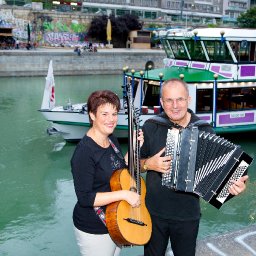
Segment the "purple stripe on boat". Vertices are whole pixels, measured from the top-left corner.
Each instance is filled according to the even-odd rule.
[[[210,116],[200,116],[200,118],[201,120],[210,121]]]
[[[192,68],[196,68],[203,69],[207,66],[206,65],[201,63],[192,63]]]
[[[176,65],[179,66],[187,66],[188,64],[188,62],[178,61],[176,61]]]
[[[220,66],[211,66],[210,70],[223,76],[228,78],[232,78],[232,73],[222,72],[220,70]]]
[[[221,75],[228,78],[232,78],[233,77],[232,73],[230,73],[220,72]]]
[[[236,114],[230,114],[220,115],[219,118],[219,124],[230,124],[239,123],[254,122],[254,113],[252,112],[250,113],[244,113],[244,116],[241,116],[241,114],[237,114],[237,116],[236,118]],[[231,116],[233,115],[234,117]]]
[[[240,71],[240,75],[241,77],[250,76],[255,76],[255,66],[241,66]]]
[[[214,73],[219,73],[220,70],[220,66],[211,66],[211,71],[216,72]]]

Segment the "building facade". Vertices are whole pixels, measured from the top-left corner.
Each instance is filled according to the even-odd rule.
[[[83,2],[82,7],[82,11],[86,13],[106,14],[107,15],[112,14],[117,16],[129,13],[130,14],[134,14],[143,19],[160,20],[164,22],[176,22],[199,23],[204,24],[211,23],[215,23],[222,18],[223,8],[223,0],[87,0]]]
[[[216,24],[223,21],[232,22],[236,22],[237,17],[242,13],[247,11],[251,6],[255,5],[256,0],[42,0],[44,9],[55,10],[64,12],[75,11],[81,11],[86,14],[95,15],[110,15],[121,16],[125,14],[133,14],[139,17],[139,18],[150,22],[159,21],[170,24],[191,25],[199,25]],[[12,5],[23,5],[32,1],[30,0],[5,0],[6,3]]]
[[[101,14],[109,15],[112,14],[116,16],[120,16],[126,14],[133,14],[138,16],[139,18],[144,19],[156,19],[159,15],[161,3],[161,1],[157,0],[86,0],[88,1],[83,1],[82,10],[82,12],[88,13]]]
[[[246,12],[250,7],[250,0],[224,0],[223,7],[223,19],[224,23],[226,21],[235,22],[238,16],[242,13]]]
[[[223,0],[167,0],[161,0],[161,6],[164,18],[168,20],[175,21],[180,20],[185,21],[189,23],[196,23],[207,24],[209,23],[214,24],[222,18],[222,12]]]

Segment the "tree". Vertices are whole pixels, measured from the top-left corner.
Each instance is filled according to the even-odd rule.
[[[112,44],[116,47],[125,47],[129,32],[133,30],[140,30],[142,27],[142,23],[139,22],[138,17],[134,15],[127,14],[122,16],[116,17],[112,15],[109,17],[111,21],[112,29]],[[88,32],[88,36],[100,42],[102,42],[106,43],[107,41],[106,35],[106,31],[108,16],[104,15],[94,18],[91,23]]]
[[[102,15],[104,16],[99,16],[94,18],[91,22],[88,32],[88,36],[91,38],[95,38],[97,40],[101,42],[105,42],[106,40],[106,33],[107,19],[108,19],[107,15]]]
[[[244,28],[256,28],[256,7],[250,8],[247,12],[240,14],[241,15],[237,18],[238,26]]]

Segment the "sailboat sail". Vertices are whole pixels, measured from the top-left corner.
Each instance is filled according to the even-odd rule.
[[[55,105],[55,83],[53,74],[52,59],[49,64],[47,78],[46,76],[46,81],[45,86],[43,99],[41,107],[41,109],[52,109]]]

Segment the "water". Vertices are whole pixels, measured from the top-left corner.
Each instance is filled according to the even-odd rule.
[[[55,256],[59,255],[66,256],[79,256],[72,228],[72,210],[76,201],[70,169],[70,161],[75,145],[64,142],[60,136],[51,137],[46,134],[48,124],[37,110],[40,108],[44,87],[45,77],[30,78],[0,78],[0,113],[1,127],[0,152],[0,256]],[[256,223],[256,201],[255,197],[256,191],[255,181],[256,175],[256,163],[250,170],[250,181],[246,192],[225,205],[219,211],[202,201],[202,217],[199,238],[235,230]],[[66,77],[55,77],[57,104],[66,104],[69,99],[73,102],[84,102],[90,92],[98,89],[107,88],[117,92],[121,96],[120,86],[122,82],[122,76],[98,76]],[[241,144],[245,151],[256,158],[256,143],[255,134],[248,135],[232,135],[227,137],[235,142]],[[134,256],[143,254],[142,247],[125,248],[122,252],[122,256]],[[126,143],[122,142],[123,151],[127,148]]]

